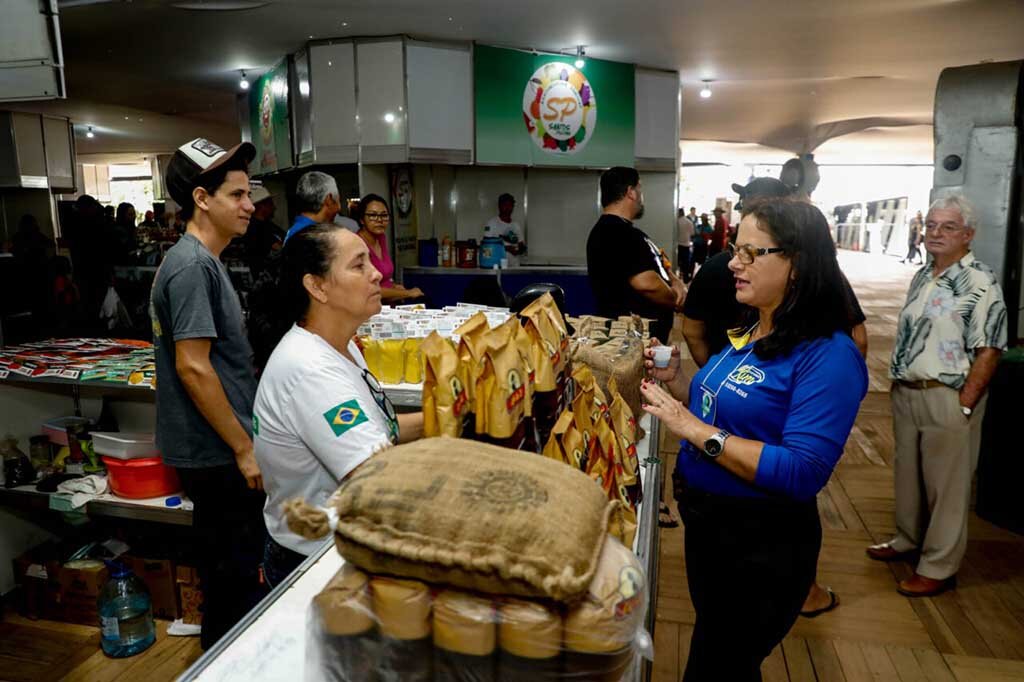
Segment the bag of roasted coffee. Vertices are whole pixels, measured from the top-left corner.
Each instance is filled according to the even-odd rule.
[[[306,679],[346,682],[377,681],[377,662],[380,656],[380,646],[368,575],[346,563],[321,592],[314,597],[311,610],[312,616],[311,631],[317,635],[309,639]]]
[[[462,436],[469,409],[465,370],[459,361],[458,354],[451,343],[433,331],[422,343],[421,350],[424,361],[424,378],[422,400],[424,415],[424,435],[428,437],[445,435],[456,438]]]
[[[518,323],[514,318],[484,335],[484,342],[475,391],[476,416],[475,431],[494,444],[513,449],[522,449],[525,439],[524,411],[527,392],[528,373],[522,363],[515,335]]]
[[[562,440],[566,431],[573,422],[573,413],[569,410],[565,410],[560,417],[553,428],[542,454],[547,457],[565,464],[575,466],[577,466],[566,453],[563,447]]]

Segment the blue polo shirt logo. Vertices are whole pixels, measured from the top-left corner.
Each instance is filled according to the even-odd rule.
[[[728,377],[728,380],[738,385],[750,386],[756,384],[762,383],[765,379],[765,373],[760,369],[755,366],[749,364],[745,364],[735,369]]]

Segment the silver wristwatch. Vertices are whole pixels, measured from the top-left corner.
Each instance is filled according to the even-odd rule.
[[[732,435],[724,429],[705,440],[703,448],[704,452],[708,457],[715,458],[719,456],[724,450],[725,440]]]

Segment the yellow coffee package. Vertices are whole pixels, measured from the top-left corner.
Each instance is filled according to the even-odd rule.
[[[423,338],[410,338],[405,340],[403,347],[404,361],[404,383],[417,384],[423,380],[423,363],[421,349]]]
[[[637,449],[637,424],[631,409],[617,390],[617,383],[614,377],[609,380],[609,389],[613,395],[609,409],[612,425],[620,445],[622,474],[619,478],[620,485],[624,486],[627,492],[631,507],[635,507],[642,497],[641,481],[639,475],[639,463]]]
[[[458,355],[451,342],[433,332],[422,342],[421,351],[424,361],[424,376],[422,402],[424,413],[424,436],[431,437],[444,435],[456,438],[462,436],[464,428],[464,420],[468,411],[468,398],[466,387],[465,370],[459,361]]]
[[[395,385],[403,382],[405,366],[404,355],[404,345],[407,339],[401,338],[379,340],[381,350],[380,355],[380,373],[375,375],[381,383]]]
[[[582,472],[586,472],[588,461],[588,451],[589,443],[585,441],[583,433],[576,427],[576,419],[574,418],[567,426],[561,440],[563,451],[568,459],[570,466]],[[567,411],[568,415],[572,413]]]
[[[564,435],[567,430],[573,423],[573,413],[569,410],[564,410],[553,428],[542,453],[545,456],[562,462],[566,464],[576,466],[564,449],[562,442]]]
[[[479,364],[482,359],[485,344],[484,337],[488,332],[489,328],[486,317],[482,312],[478,312],[454,331],[459,338],[457,350],[460,362],[466,367],[466,376],[469,381],[467,389],[470,406],[470,411],[475,411],[475,389],[476,377],[480,370]]]
[[[556,608],[542,602],[513,599],[506,599],[499,605],[499,658],[497,679],[501,682],[532,680],[539,682],[549,682],[560,679],[560,656],[563,634],[563,618]]]
[[[523,424],[525,405],[527,373],[523,367],[515,337],[517,322],[514,318],[486,334],[481,366],[476,385],[476,433],[487,436],[506,447],[517,449],[521,448],[525,430]]]
[[[497,637],[497,616],[492,600],[456,590],[443,590],[437,594],[434,603],[434,619],[435,680],[458,682],[494,681],[495,676]]]
[[[527,380],[524,383],[526,390],[524,413],[526,417],[533,417],[532,407],[537,378],[534,364],[537,351],[535,341],[514,316],[506,324],[514,324],[514,339],[519,352]]]
[[[378,340],[368,337],[361,337],[358,343],[368,369],[379,380],[381,376],[381,346]]]
[[[637,529],[637,518],[635,510],[627,507],[623,507],[618,514],[614,515],[609,524],[609,534],[621,542],[624,546],[632,548],[634,543]]]
[[[536,357],[535,366],[537,381],[537,392],[551,392],[558,388],[558,376],[564,369],[566,359],[560,349],[561,342],[559,333],[553,326],[551,320],[542,303],[544,297],[550,298],[550,294],[546,294],[525,308],[520,314],[524,319],[524,328],[534,340]]]
[[[635,554],[615,538],[608,537],[603,546],[598,570],[583,600],[567,612],[564,625],[565,675],[574,679],[608,682],[619,681],[635,657],[633,643],[642,624],[647,587],[646,578]]]

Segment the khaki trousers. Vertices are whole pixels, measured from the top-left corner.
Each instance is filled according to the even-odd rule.
[[[961,413],[958,390],[941,387],[920,390],[894,385],[891,395],[895,442],[895,510],[897,533],[891,544],[896,551],[922,550],[916,573],[934,579],[944,579],[957,573],[966,549],[968,513],[972,479],[977,465],[982,423],[988,395],[982,398],[969,419]]]

